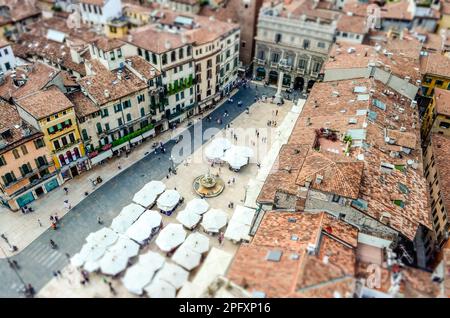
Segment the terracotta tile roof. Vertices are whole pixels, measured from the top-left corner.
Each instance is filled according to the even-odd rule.
[[[438,175],[441,194],[443,199],[443,205],[445,206],[447,213],[450,211],[450,166],[448,163],[448,159],[450,152],[450,138],[439,134],[431,133],[431,141],[433,148],[433,152],[435,160],[435,164]]]
[[[120,80],[118,75],[119,70],[109,71],[97,60],[94,59],[89,62],[95,75],[88,75],[79,80],[80,85],[89,95],[93,99],[97,105],[102,105],[115,100],[125,97],[142,90],[147,87],[147,83],[125,68],[124,68]],[[109,96],[105,96],[105,90],[107,91]]]
[[[421,58],[421,64],[420,66],[422,75],[434,75],[446,77],[450,77],[450,58],[444,55],[437,53],[429,53],[428,55]]]
[[[42,89],[51,82],[54,78],[60,74],[60,71],[41,62],[36,62],[34,64],[22,67],[16,68],[16,78],[21,80],[24,76],[27,78],[26,82],[23,86],[17,87],[13,82],[10,74],[5,78],[5,82],[0,86],[0,95],[6,99],[12,97],[16,99],[22,98],[34,93]]]
[[[92,41],[92,44],[103,51],[106,52],[120,48],[125,45],[125,42],[124,42],[119,39],[112,39],[108,38],[105,36],[101,36]]]
[[[127,58],[127,61],[131,62],[131,67],[148,80],[152,79],[160,75],[161,73],[148,62],[143,58],[139,56],[133,56]]]
[[[31,95],[28,95],[27,97],[16,100],[16,103],[30,114],[36,119],[41,119],[51,115],[73,107],[73,105],[67,97],[55,86],[51,86],[51,87],[45,90],[40,90]]]
[[[348,295],[351,289],[348,279],[352,280],[355,272],[355,253],[353,248],[334,238],[334,234],[343,237],[337,231],[349,226],[336,219],[329,218],[324,212],[317,213],[272,211],[266,213],[251,244],[243,244],[239,249],[227,275],[231,280],[243,286],[252,292],[261,291],[265,293],[267,297],[307,297],[314,294],[318,297],[335,297],[334,291],[341,290],[343,295]],[[266,259],[269,253],[275,251],[281,251],[280,261],[270,261]],[[355,242],[357,238],[357,229],[346,229],[349,241]],[[317,256],[307,255],[306,248],[311,244],[317,248]],[[334,228],[333,235],[323,231],[332,220]],[[328,264],[324,263],[324,256],[328,256]]]
[[[326,152],[322,153],[311,151],[305,160],[298,175],[296,182],[303,187],[309,181],[311,188],[324,192],[332,193],[346,197],[356,199],[358,198],[360,185],[364,166],[363,162],[359,162],[340,155],[336,155]],[[322,177],[322,181],[319,183],[315,181],[317,177]]]
[[[182,3],[182,4],[195,5],[199,3],[197,0],[170,0],[171,2]]]
[[[0,119],[0,132],[2,135],[1,140],[8,143],[0,149],[0,153],[3,153],[9,150],[11,146],[15,146],[22,141],[23,142],[42,134],[33,127],[22,120],[14,106],[11,105],[1,100],[0,101],[0,110],[1,114]],[[2,133],[7,131],[9,131],[8,135]],[[24,132],[27,130],[29,132]]]
[[[436,112],[437,114],[441,114],[446,116],[450,116],[450,91],[445,89],[435,88],[435,94],[434,92],[435,100],[435,106]]]
[[[91,114],[99,111],[100,109],[90,98],[86,96],[81,92],[76,92],[72,93],[67,95],[67,96],[69,100],[73,103],[75,110],[77,118],[82,118]]]
[[[14,22],[18,22],[27,18],[34,16],[40,15],[42,13],[39,9],[32,1],[12,0],[3,0],[1,3],[9,8],[9,18],[2,17],[4,21],[0,22],[0,24],[4,24],[10,22],[10,21]]]
[[[217,8],[213,8],[209,5],[201,7],[199,14],[200,15],[208,17],[213,16],[218,20],[226,22],[230,20],[235,23],[239,23],[239,11],[241,8],[241,0],[228,0],[226,6],[221,6]]]
[[[408,20],[412,20],[414,16],[413,13],[408,10],[409,4],[410,3],[406,0],[399,0],[401,1],[391,3],[387,3],[382,7],[380,8],[381,18],[384,19],[389,19]]]
[[[189,42],[183,43],[182,38],[180,34],[169,33],[157,28],[153,25],[147,25],[130,31],[130,36],[128,36],[123,40],[137,47],[159,54],[178,48],[185,46]],[[153,39],[150,41],[147,39]]]
[[[59,43],[38,35],[30,33],[24,33],[19,38],[13,48],[16,55],[23,58],[27,59],[31,57],[37,57],[42,59],[46,59],[52,62],[68,69],[76,72],[83,76],[86,74],[84,65],[83,63],[79,64],[73,62],[70,53],[70,49],[67,43]]]
[[[447,247],[443,249],[445,250],[443,251],[444,271],[444,278],[443,287],[444,291],[443,292],[443,296],[449,298],[450,296],[450,243],[447,243]]]
[[[367,17],[367,8],[369,7],[369,3],[362,2],[357,0],[346,0],[344,4],[342,11],[347,14],[350,13],[354,15],[363,17]]]
[[[312,0],[302,0],[298,1],[293,1],[288,4],[284,4],[283,9],[280,15],[286,17],[289,13],[291,17],[299,17],[304,15],[308,18],[312,19],[316,19],[318,18],[322,20],[322,21],[326,21],[330,22],[339,18],[340,13],[336,11],[326,9],[316,6]]]
[[[406,39],[402,40],[389,40],[386,45],[378,50],[374,47],[361,44],[352,44],[344,42],[334,44],[331,49],[330,57],[325,63],[323,68],[325,71],[329,69],[367,68],[370,63],[382,62],[381,69],[387,64],[393,73],[401,77],[409,76],[414,81],[421,79],[419,60],[421,45],[416,39]],[[388,52],[394,53],[391,58],[384,54],[384,49]]]
[[[345,15],[341,15],[337,23],[337,30],[342,32],[346,32],[363,34],[367,33],[367,27],[366,23],[367,19],[365,17]]]
[[[389,222],[389,226],[412,240],[415,236],[419,224],[431,228],[426,182],[423,173],[417,109],[410,106],[411,101],[393,92],[385,85],[376,80],[364,79],[316,83],[313,88],[307,101],[288,141],[288,145],[295,147],[300,146],[304,148],[291,163],[290,173],[286,171],[286,165],[278,164],[271,171],[258,198],[259,203],[275,203],[278,191],[285,192],[302,199],[301,189],[309,179],[310,188],[323,192],[366,201],[368,207],[360,211],[384,223]],[[348,135],[353,136],[352,145],[347,157],[343,152],[346,146],[342,139]],[[386,164],[399,167],[385,172],[381,166]],[[402,207],[395,204],[399,199],[404,203]],[[315,182],[318,175],[323,177],[320,183]],[[405,152],[406,148],[413,149],[409,154]],[[391,139],[386,141],[385,131]],[[297,176],[295,182],[292,174]]]

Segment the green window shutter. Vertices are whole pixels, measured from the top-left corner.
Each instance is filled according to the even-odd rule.
[[[19,169],[22,176],[25,176],[25,173],[22,166],[20,166]]]
[[[40,167],[38,159],[34,159],[35,161],[36,167],[39,168]]]
[[[28,161],[27,166],[29,170],[30,173],[32,170],[33,170],[30,163]]]
[[[2,178],[4,185],[7,185],[8,183],[7,178],[6,180],[5,176],[2,176]]]

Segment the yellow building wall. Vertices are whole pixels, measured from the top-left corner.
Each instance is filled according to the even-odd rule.
[[[422,83],[423,93],[427,96],[431,96],[432,92],[435,87],[441,88],[446,90],[449,88],[450,80],[449,78],[444,77],[440,77],[426,74],[423,78]],[[439,80],[443,82],[442,84],[438,85],[437,86],[436,81],[440,81]]]
[[[444,13],[441,17],[441,19],[438,25],[438,31],[440,31],[442,29],[449,29],[450,27],[450,15],[444,15]]]
[[[47,147],[52,154],[53,160],[57,169],[61,168],[58,157],[59,154],[73,148],[78,146],[81,156],[85,156],[85,150],[81,140],[81,138],[76,119],[74,108],[70,108],[65,110],[65,114],[62,112],[49,116],[50,120],[51,121],[47,121],[47,118],[42,119],[39,121],[41,130],[44,134],[44,140]],[[63,123],[69,119],[71,120],[71,126],[63,129],[52,134],[48,133],[48,128]],[[75,143],[71,143],[69,138],[69,144],[64,147],[61,141],[61,137],[66,136],[68,137],[69,133],[73,133],[75,138]],[[58,150],[55,149],[53,141],[59,140],[59,144],[63,147]]]
[[[105,33],[108,38],[122,38],[127,35],[128,31],[128,27],[126,26],[116,26],[106,25],[105,28]]]
[[[28,154],[24,154],[20,146],[15,148],[17,151],[20,157],[16,159],[13,153],[14,148],[5,153],[1,154],[6,162],[6,165],[0,167],[0,176],[3,176],[8,173],[13,172],[15,176],[18,181],[7,188],[3,191],[8,195],[11,195],[22,188],[30,184],[29,177],[22,179],[22,175],[20,171],[20,167],[25,164],[29,163],[33,172],[38,168],[35,161],[38,157],[45,156],[49,165],[48,169],[51,174],[56,168],[50,164],[52,164],[51,157],[47,148],[43,147],[36,149],[34,142],[31,140],[23,144],[26,148]]]

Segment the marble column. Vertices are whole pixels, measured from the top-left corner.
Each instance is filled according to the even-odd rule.
[[[282,90],[282,86],[284,74],[284,73],[280,68],[278,80],[277,91],[275,95],[275,100],[273,101],[277,104],[282,104],[283,102],[282,93],[281,95]]]

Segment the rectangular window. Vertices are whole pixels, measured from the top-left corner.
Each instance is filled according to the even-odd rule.
[[[119,118],[118,121],[118,126],[122,126],[123,125],[122,118]]]
[[[120,48],[117,50],[117,54],[118,58],[121,58],[122,56],[122,51]]]
[[[144,94],[142,94],[138,96],[137,99],[138,103],[141,103],[145,101],[145,97]]]
[[[131,121],[132,119],[132,118],[131,114],[127,114],[127,121]]]
[[[108,131],[110,130],[110,126],[109,123],[105,123],[105,130]]]
[[[120,104],[116,104],[115,106],[114,104],[114,109],[115,113],[122,111],[122,105]]]
[[[20,158],[20,157],[19,153],[17,149],[14,149],[13,152],[13,154],[15,158],[16,159]]]
[[[0,157],[0,167],[6,165],[6,162],[3,155],[1,156]]]
[[[102,108],[101,115],[102,118],[110,116],[109,115],[109,113],[107,108],[103,109]]]
[[[123,109],[129,108],[131,107],[131,103],[130,100],[126,100],[128,101],[124,101],[123,104]]]
[[[72,134],[69,134],[69,138],[72,144],[73,143],[75,142],[75,138],[74,134],[70,133]]]
[[[61,138],[61,139],[63,146],[66,146],[68,144],[67,139],[65,136]]]
[[[58,140],[55,140],[53,143],[55,150],[57,150],[61,148],[61,147]]]

